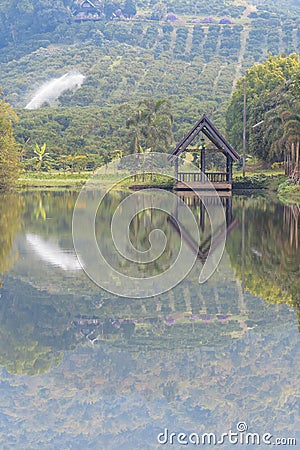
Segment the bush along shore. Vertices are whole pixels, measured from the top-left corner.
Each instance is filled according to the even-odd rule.
[[[295,181],[286,177],[285,175],[281,174],[270,174],[259,173],[249,176],[235,176],[233,180],[233,190],[237,192],[242,191],[248,191],[266,190],[277,193],[279,199],[285,202],[291,202],[295,203],[300,202],[300,185]]]
[[[289,179],[284,182],[278,187],[278,196],[281,201],[289,203],[300,203],[300,185],[295,182],[294,180],[290,179]]]

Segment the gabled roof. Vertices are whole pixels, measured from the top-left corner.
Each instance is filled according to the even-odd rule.
[[[101,1],[97,0],[79,0],[81,1],[77,2],[77,7],[79,8],[83,8],[87,6],[88,5],[92,8],[90,9],[94,9],[98,10],[103,8],[103,5]]]
[[[169,159],[171,159],[174,157],[178,157],[188,146],[200,132],[206,135],[208,138],[217,148],[220,151],[224,154],[229,156],[233,161],[237,161],[240,157],[234,149],[225,139],[213,124],[208,117],[204,114],[194,125],[191,129],[177,145],[173,152],[170,154]]]
[[[167,220],[171,225],[181,236],[183,240],[192,251],[197,253],[197,259],[199,259],[204,263],[206,260],[210,251],[214,252],[223,241],[224,243],[224,237],[223,226],[219,226],[219,228],[214,232],[215,238],[213,247],[210,242],[212,237],[210,235],[199,247],[199,245],[190,234],[189,231],[184,228],[182,224],[179,226],[177,221],[172,216],[168,216]],[[227,223],[226,228],[225,236],[227,237],[238,225],[238,219],[234,219],[229,223]]]
[[[84,0],[80,2],[80,7],[81,7],[86,3],[88,3],[91,7],[96,8],[95,4],[91,1],[89,0]]]

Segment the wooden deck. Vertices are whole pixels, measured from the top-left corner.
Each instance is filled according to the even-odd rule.
[[[232,187],[232,184],[229,180],[229,175],[225,172],[208,172],[205,174],[207,178],[205,178],[202,172],[178,172],[177,180],[178,180],[175,186],[175,190],[210,190],[214,189],[216,190],[231,191]],[[207,182],[207,179],[210,181],[210,183]]]

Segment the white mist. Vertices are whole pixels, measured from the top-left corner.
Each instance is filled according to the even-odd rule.
[[[84,80],[85,76],[77,72],[67,73],[59,78],[55,78],[50,80],[42,85],[37,91],[34,95],[31,101],[26,105],[25,109],[37,109],[41,107],[43,103],[47,102],[51,102],[55,100],[66,90],[79,88],[82,84]]]

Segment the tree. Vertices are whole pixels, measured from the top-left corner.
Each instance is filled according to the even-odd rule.
[[[135,3],[131,0],[126,0],[123,7],[122,6],[122,11],[124,16],[130,18],[134,17],[136,15],[137,11]]]
[[[173,141],[173,135],[172,131],[173,117],[171,112],[171,108],[170,104],[167,100],[163,99],[162,100],[150,101],[144,101],[145,109],[145,118],[148,126],[145,130],[145,137],[149,136],[149,146],[157,150],[162,151],[169,151],[169,148]]]
[[[115,12],[118,8],[118,4],[114,2],[108,1],[106,1],[104,7],[104,12],[106,20],[109,20],[113,18],[114,11]]]
[[[281,145],[284,146],[285,154],[291,162],[299,164],[300,139],[300,115],[294,115],[290,114],[283,122],[283,135],[280,141]]]
[[[298,71],[297,71],[293,77],[292,82],[291,89],[293,93],[293,94],[299,101],[300,97],[300,70]]]
[[[71,2],[67,1],[57,0],[49,1],[51,0],[11,0],[9,1],[0,3],[0,16],[5,25],[5,41],[10,43],[13,42],[15,43],[20,42],[27,38],[28,32],[27,30],[30,29],[30,35],[53,31],[61,24],[67,23],[70,18],[71,13],[70,10]],[[0,36],[2,33],[1,29]]]
[[[300,70],[300,60],[298,54],[292,54],[288,56],[270,56],[266,63],[258,64],[247,70],[245,77],[238,81],[236,90],[233,94],[226,115],[227,132],[230,141],[234,147],[241,150],[243,130],[243,112],[244,90],[244,83],[246,80],[247,94],[247,115],[248,121],[247,133],[248,149],[251,153],[269,160],[276,159],[278,155],[274,155],[274,149],[272,134],[268,133],[268,139],[272,138],[268,143],[268,147],[265,149],[264,132],[269,118],[276,116],[277,123],[280,122],[281,113],[287,109],[292,109],[296,107],[295,100],[292,89],[297,89],[297,75]],[[263,120],[265,123],[262,127],[253,129],[252,127]],[[280,137],[277,132],[273,139],[277,139]],[[269,148],[271,151],[269,155]]]
[[[154,151],[169,151],[169,148],[173,141],[173,135],[172,130],[173,118],[170,107],[170,103],[164,99],[159,100],[145,100],[140,102],[135,110],[131,111],[131,115],[128,117],[126,125],[130,130],[133,136],[131,151],[133,153],[139,152],[140,146],[150,148]]]
[[[13,132],[13,122],[17,121],[17,117],[10,105],[2,99],[0,99],[0,190],[6,190],[11,188],[14,184],[18,177],[19,171],[19,149],[16,143]]]
[[[142,136],[141,124],[143,119],[142,111],[139,104],[137,110],[136,108],[133,112],[131,109],[129,116],[126,121],[126,126],[129,130],[129,144],[130,142],[129,152],[132,154],[138,153],[140,148],[140,140]]]
[[[296,163],[299,152],[298,148],[300,139],[299,128],[299,106],[292,93],[291,96],[291,83],[287,82],[282,86],[277,88],[267,95],[261,95],[251,108],[249,120],[253,123],[260,117],[262,120],[258,127],[250,128],[249,139],[249,149],[259,157],[266,161],[270,162],[288,160]]]
[[[59,161],[64,171],[66,170],[66,166],[70,169],[73,174],[74,170],[78,170],[79,173],[86,168],[87,160],[87,156],[85,155],[78,155],[76,152],[75,154],[63,155],[60,157]]]
[[[154,20],[161,20],[166,16],[167,12],[167,6],[162,2],[158,2],[160,3],[156,3],[152,10],[151,19]]]

